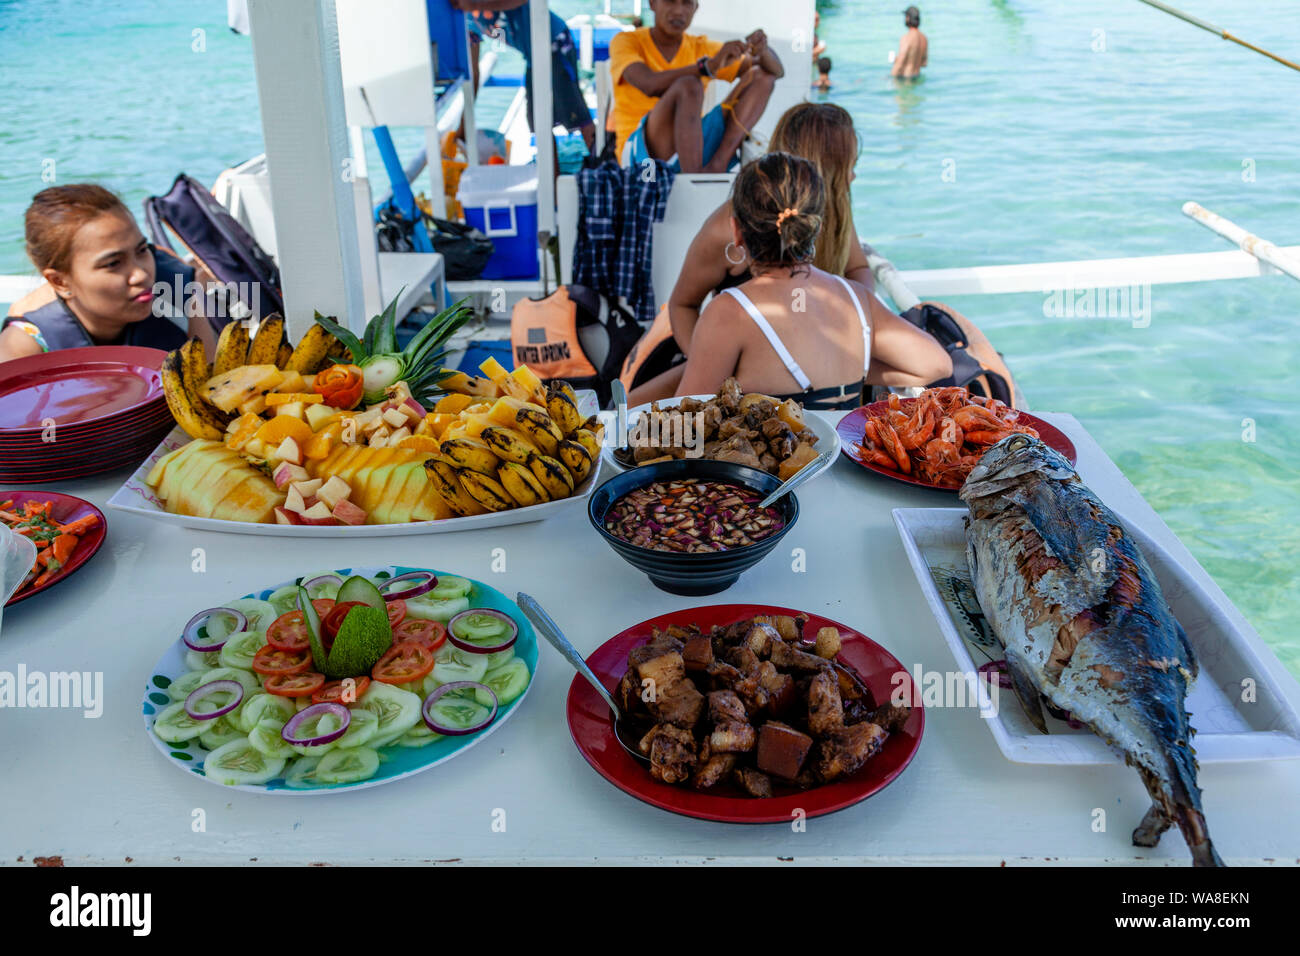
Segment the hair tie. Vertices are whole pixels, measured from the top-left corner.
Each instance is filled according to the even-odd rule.
[[[786,218],[793,216],[798,215],[798,210],[792,207],[786,207],[778,216],[776,222],[776,227],[778,232]]]

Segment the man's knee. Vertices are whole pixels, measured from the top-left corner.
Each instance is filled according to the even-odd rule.
[[[703,86],[695,76],[683,75],[674,80],[665,93],[692,102],[703,102]]]

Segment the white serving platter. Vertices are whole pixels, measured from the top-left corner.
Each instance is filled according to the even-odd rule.
[[[443,533],[481,529],[541,521],[577,508],[582,509],[597,483],[599,468],[598,462],[584,482],[576,487],[573,495],[562,500],[480,515],[408,523],[320,526],[241,522],[168,513],[145,480],[153,465],[165,454],[189,442],[191,437],[178,426],[168,435],[107,502],[108,507],[180,527],[241,534],[320,538],[351,538]],[[598,410],[598,403],[594,391],[581,389],[578,393],[580,414],[587,418]]]
[[[1160,544],[1121,515],[1121,519],[1148,561],[1173,612],[1186,633],[1199,662],[1199,677],[1188,694],[1187,705],[1196,734],[1193,743],[1200,764],[1300,758],[1300,716],[1276,683],[1246,636],[1231,622],[1220,606]],[[899,509],[892,511],[905,550],[925,598],[967,682],[983,693],[987,683],[975,676],[976,667],[1003,655],[982,617],[970,583],[965,553],[966,541],[963,519],[968,509]],[[998,691],[994,707],[970,708],[971,719],[985,719],[1002,753],[1012,762],[1042,764],[1121,764],[1124,760],[1092,732],[1046,716],[1049,734],[1043,735],[1030,723],[1012,689]]]
[[[839,435],[831,421],[815,410],[805,410],[805,418],[809,428],[817,438],[815,449],[819,454],[829,452],[828,458],[818,467],[808,481],[814,480],[831,467],[839,456],[841,444]],[[606,411],[600,414],[606,425],[602,460],[618,471],[628,471],[629,467],[618,460],[613,453],[618,446],[617,423],[612,420],[613,413]],[[676,396],[653,403],[646,403],[630,408],[627,413],[626,430],[631,431],[640,415],[650,410],[652,404],[657,404],[661,411],[675,407],[686,397],[707,401],[717,396],[707,395]]]

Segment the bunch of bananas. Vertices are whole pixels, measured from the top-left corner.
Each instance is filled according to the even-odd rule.
[[[161,367],[162,382],[167,403],[176,422],[193,438],[221,441],[233,414],[211,403],[208,385],[214,377],[227,376],[232,379],[247,379],[249,390],[256,392],[264,376],[255,370],[269,369],[310,374],[319,370],[330,357],[344,358],[343,344],[319,325],[313,325],[294,348],[289,345],[285,332],[285,323],[282,315],[274,314],[262,320],[252,336],[245,322],[231,321],[223,329],[218,340],[214,363],[208,363],[202,341],[196,337],[168,354]]]
[[[485,412],[466,409],[460,421],[444,431],[437,453],[423,464],[436,491],[455,515],[464,516],[507,510],[569,497],[597,465],[604,427],[592,416],[584,421],[577,409],[577,398],[571,387],[562,382],[532,396],[546,404],[509,397],[500,398]]]

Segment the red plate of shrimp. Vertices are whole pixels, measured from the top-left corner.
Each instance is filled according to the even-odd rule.
[[[1065,456],[1073,464],[1077,462],[1077,451],[1068,436],[1035,416],[1012,408],[998,400],[972,394],[964,387],[929,388],[916,398],[901,399],[897,396],[849,411],[836,426],[843,453],[864,468],[908,484],[947,491],[957,491],[987,448],[1008,435],[1018,433],[1033,435]]]

